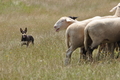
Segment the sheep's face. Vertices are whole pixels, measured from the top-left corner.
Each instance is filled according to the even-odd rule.
[[[120,10],[120,5],[116,7],[118,8],[116,9]]]
[[[115,10],[116,10],[116,11],[115,15],[119,17],[120,12],[119,14],[120,10],[120,3],[118,3],[118,5],[114,7],[109,11],[112,12]]]
[[[120,10],[120,3],[115,7],[118,7],[116,8]]]
[[[66,29],[71,23],[67,20],[71,18],[67,17],[63,17],[59,19],[54,25],[54,27],[56,31],[57,32],[61,30]]]
[[[116,9],[115,16],[120,17],[120,5],[119,3],[116,7]]]

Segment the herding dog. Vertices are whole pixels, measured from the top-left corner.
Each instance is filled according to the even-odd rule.
[[[21,41],[21,43],[22,41],[21,46],[26,45],[28,47],[30,42],[32,42],[33,46],[34,44],[34,38],[30,35],[25,34],[27,33],[27,28],[24,29],[26,30],[22,30],[22,28],[20,28],[20,32],[22,33]]]

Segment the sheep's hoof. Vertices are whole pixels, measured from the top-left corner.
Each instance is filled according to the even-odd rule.
[[[65,60],[65,66],[69,65],[70,64],[70,60],[71,59],[67,58]]]

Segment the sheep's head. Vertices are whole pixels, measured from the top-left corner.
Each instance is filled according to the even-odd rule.
[[[115,16],[120,17],[120,3],[118,3],[118,5],[114,7],[109,11],[112,12],[115,10],[116,10],[115,15]]]
[[[60,31],[61,30],[65,29],[71,24],[75,22],[75,19],[78,17],[73,17],[69,16],[71,17],[61,17],[54,25],[55,30],[56,28],[56,32]],[[74,18],[74,19],[73,20],[73,18]]]

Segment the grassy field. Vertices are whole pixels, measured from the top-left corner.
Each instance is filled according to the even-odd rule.
[[[0,80],[120,80],[120,59],[115,60],[105,59],[99,61],[94,63],[86,63],[84,62],[78,63],[79,57],[79,49],[78,49],[73,53],[72,57],[72,61],[70,65],[68,66],[64,66],[65,53],[67,49],[65,42],[65,31],[62,31],[58,33],[54,30],[53,26],[54,24],[60,17],[65,16],[79,16],[78,20],[82,20],[96,16],[101,16],[112,15],[115,13],[109,13],[109,10],[115,6],[119,3],[119,0],[0,0]],[[20,47],[21,41],[21,34],[19,29],[22,28],[24,29],[26,26],[28,29],[28,33],[26,34],[30,34],[34,36],[35,40],[35,45],[33,46],[31,45],[27,48],[26,46]]]

